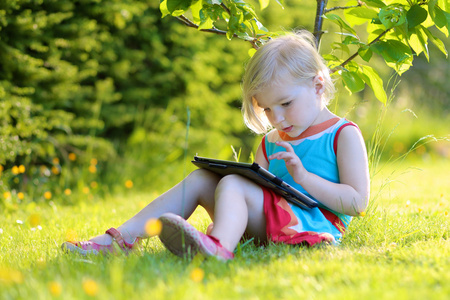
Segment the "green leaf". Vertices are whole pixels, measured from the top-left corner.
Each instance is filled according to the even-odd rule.
[[[374,10],[370,8],[362,7],[356,7],[358,8],[353,8],[348,10],[344,10],[344,14],[346,19],[350,24],[351,25],[360,25],[372,20],[373,19],[378,18],[378,13]]]
[[[366,61],[369,62],[371,58],[373,53],[370,47],[361,47],[358,49],[358,53],[361,58]]]
[[[379,16],[380,20],[387,30],[396,26],[399,26],[406,22],[406,12],[403,6],[398,4],[394,4],[382,8],[379,13]]]
[[[342,78],[345,86],[350,92],[351,93],[359,92],[365,88],[365,84],[363,80],[362,80],[357,72],[350,71],[346,70],[342,70],[341,73]]]
[[[263,10],[268,7],[269,3],[270,0],[259,0],[259,2],[261,10]]]
[[[409,69],[412,64],[413,58],[411,50],[407,45],[399,41],[395,40],[389,40],[385,41],[379,41],[375,43],[371,46],[371,50],[378,54],[382,56],[388,66],[396,70],[396,72],[400,75]]]
[[[191,5],[198,1],[195,0],[165,0],[167,3],[167,8],[169,12],[172,16],[179,16],[181,15],[189,9]]]
[[[430,13],[431,16],[433,20],[438,28],[443,28],[443,27],[448,25],[447,19],[446,16],[442,10],[437,6],[434,9],[434,13]]]
[[[386,4],[382,2],[384,1],[378,0],[368,0],[364,1],[365,4],[371,7],[381,8],[386,6]]]
[[[423,52],[429,62],[429,55],[427,42],[428,38],[424,32],[422,31],[420,27],[418,28],[411,29],[414,30],[410,38],[411,42],[411,37],[416,37],[416,45],[414,45],[410,42],[410,44],[414,51],[416,51],[417,55]]]
[[[383,86],[383,82],[381,78],[376,71],[372,68],[368,66],[362,65],[362,71],[361,76],[367,85],[371,88],[374,93],[375,97],[381,102],[385,104],[386,104],[387,100],[387,96]]]
[[[426,20],[428,15],[427,11],[425,9],[418,5],[413,5],[408,11],[406,15],[409,29],[414,27],[420,24]]]
[[[423,26],[421,26],[421,28],[423,31],[431,41],[441,52],[445,54],[446,57],[448,57],[448,53],[445,47],[445,44],[439,39],[432,35],[432,34],[428,29]]]
[[[343,20],[337,15],[333,14],[326,14],[328,15],[324,15],[324,18],[338,25],[343,29],[344,29],[353,34],[356,36],[357,36],[356,31],[352,28]]]
[[[162,14],[162,18],[170,14],[170,13],[167,7],[167,1],[169,0],[165,0],[160,3],[160,10]]]

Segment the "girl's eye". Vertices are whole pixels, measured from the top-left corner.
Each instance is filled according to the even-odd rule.
[[[263,111],[266,112],[270,112],[270,108],[264,108]]]
[[[281,104],[283,105],[281,106],[285,107],[289,106],[292,102],[293,101],[289,101]]]

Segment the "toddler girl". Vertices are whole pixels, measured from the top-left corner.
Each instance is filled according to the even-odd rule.
[[[108,229],[106,233],[84,242],[66,242],[61,246],[65,250],[84,254],[116,251],[115,242],[126,252],[138,245],[140,239],[146,238],[145,225],[151,218],[159,218],[163,226],[159,238],[170,251],[179,256],[191,257],[199,252],[206,256],[213,256],[222,260],[232,259],[234,250],[244,233],[262,243],[269,241],[296,244],[338,243],[353,216],[358,215],[367,207],[369,196],[369,177],[367,155],[363,139],[357,125],[331,113],[326,106],[333,95],[334,86],[325,63],[315,47],[314,37],[308,32],[302,31],[273,39],[258,49],[247,65],[243,83],[243,114],[246,125],[256,133],[264,135],[255,155],[255,161],[291,185],[319,202],[319,208],[305,210],[287,201],[272,191],[238,175],[219,176],[206,170],[199,169],[193,172],[177,185],[151,202],[132,218],[116,229]],[[199,204],[204,207],[213,221],[206,234],[198,231],[186,221]]]

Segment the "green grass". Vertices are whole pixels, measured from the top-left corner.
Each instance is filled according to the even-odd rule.
[[[136,255],[103,257],[66,255],[61,252],[59,246],[72,229],[83,240],[102,232],[111,226],[117,226],[137,212],[143,204],[152,199],[154,195],[143,195],[136,192],[107,198],[100,201],[88,200],[73,206],[60,206],[52,203],[20,204],[17,211],[0,214],[0,299],[88,299],[92,298],[111,299],[300,299],[448,299],[450,295],[450,228],[450,188],[448,182],[449,159],[432,160],[407,162],[403,165],[387,165],[375,178],[372,185],[373,201],[365,217],[355,218],[340,246],[311,248],[274,245],[261,248],[251,244],[244,246],[233,261],[226,263],[210,260],[189,262],[178,258],[169,253],[156,238],[147,239],[144,251]],[[198,210],[190,220],[198,229],[205,230],[210,221],[202,210]],[[190,276],[197,267],[204,271],[203,280],[195,281]],[[42,229],[32,229],[30,215],[39,218],[34,225],[39,223]],[[60,288],[60,294],[53,288],[52,284]],[[382,185],[382,193],[376,195]],[[90,281],[92,288],[86,287]]]

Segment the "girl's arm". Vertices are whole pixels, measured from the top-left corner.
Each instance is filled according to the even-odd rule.
[[[363,139],[358,129],[353,126],[346,126],[341,132],[338,139],[337,160],[339,171],[340,183],[334,183],[324,179],[306,170],[290,144],[285,142],[278,142],[277,144],[285,148],[287,152],[278,152],[270,156],[269,159],[281,159],[285,160],[287,168],[294,180],[299,184],[312,196],[326,206],[335,211],[349,215],[357,215],[364,211],[368,205],[370,189],[370,184],[367,154]]]
[[[256,152],[255,158],[255,162],[259,164],[262,167],[267,170],[269,166],[269,164],[264,154],[262,147],[263,147],[263,143],[260,143]]]

